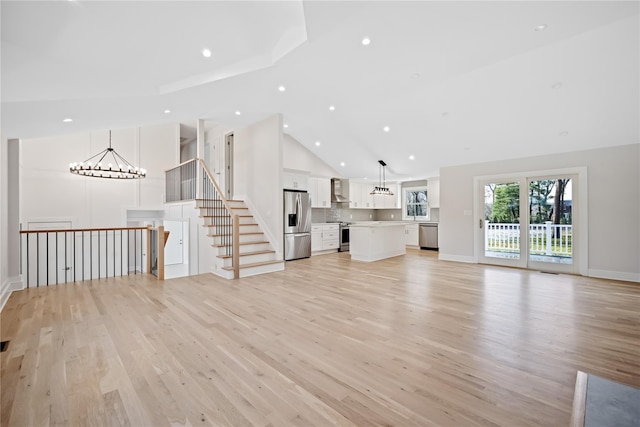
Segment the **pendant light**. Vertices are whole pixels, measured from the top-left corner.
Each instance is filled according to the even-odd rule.
[[[90,177],[116,179],[140,179],[146,177],[146,169],[135,167],[115,151],[111,146],[111,131],[109,131],[109,147],[97,154],[82,162],[69,164],[70,173]]]
[[[374,190],[369,194],[374,195],[387,195],[392,196],[394,195],[386,185],[386,163],[382,160],[378,161],[379,165],[379,185],[374,187]]]

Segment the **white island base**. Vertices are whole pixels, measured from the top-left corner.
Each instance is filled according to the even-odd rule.
[[[366,222],[364,223],[355,223],[350,226],[350,254],[352,260],[370,262],[406,254],[405,224],[398,222]]]

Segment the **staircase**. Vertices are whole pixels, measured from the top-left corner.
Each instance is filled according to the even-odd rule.
[[[237,215],[239,222],[239,242],[238,246],[239,254],[239,277],[244,277],[284,270],[284,261],[276,258],[276,253],[248,208],[242,200],[226,200],[227,204],[231,209],[231,216]],[[215,264],[215,274],[230,279],[234,279],[232,226],[226,218],[230,218],[227,209],[221,204],[212,206],[213,199],[196,199],[196,209],[200,210],[200,216],[204,222],[203,226],[208,229],[207,235],[212,238],[217,260]]]

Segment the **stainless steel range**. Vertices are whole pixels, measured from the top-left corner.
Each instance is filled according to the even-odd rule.
[[[351,223],[345,222],[341,222],[340,225],[339,240],[340,238],[339,252],[349,252],[350,243],[350,227]]]

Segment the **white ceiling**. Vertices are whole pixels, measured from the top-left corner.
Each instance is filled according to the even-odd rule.
[[[288,133],[348,178],[377,177],[379,159],[387,161],[387,180],[406,180],[438,175],[438,167],[640,142],[640,3],[636,1],[539,1],[535,2],[381,1],[332,2],[326,1],[192,1],[157,2],[153,1],[1,1],[2,31],[2,134],[9,138],[29,138],[171,122],[194,124],[198,117],[238,128],[275,113],[283,113]],[[205,59],[200,52],[206,47],[214,54]],[[371,37],[371,44],[363,47],[361,39]],[[61,122],[69,116],[73,123]]]

